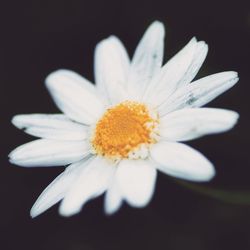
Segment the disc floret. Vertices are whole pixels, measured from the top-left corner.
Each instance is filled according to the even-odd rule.
[[[96,125],[93,134],[91,142],[92,147],[96,154],[112,159],[117,160],[126,158],[133,159],[146,158],[148,154],[148,149],[150,145],[157,142],[157,129],[159,122],[158,116],[155,111],[150,110],[146,105],[138,102],[130,101],[126,101],[121,103],[120,103],[115,106],[108,109],[106,111]]]

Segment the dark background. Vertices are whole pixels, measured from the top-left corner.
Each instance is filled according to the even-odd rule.
[[[242,206],[227,204],[193,192],[177,184],[162,174],[159,174],[155,196],[147,208],[138,210],[124,206],[116,215],[108,217],[103,214],[103,197],[97,199],[88,203],[80,214],[70,218],[62,218],[57,214],[57,205],[36,219],[29,218],[29,210],[41,191],[63,170],[59,167],[47,169],[39,168],[33,169],[17,167],[8,163],[7,155],[15,147],[33,139],[11,126],[10,120],[13,115],[20,113],[50,113],[58,112],[44,86],[44,78],[51,72],[60,68],[66,68],[74,70],[93,80],[93,53],[95,45],[102,39],[112,34],[119,36],[127,47],[131,56],[137,43],[147,26],[154,20],[161,20],[166,26],[166,58],[172,56],[193,36],[208,43],[210,48],[207,59],[198,77],[226,70],[235,70],[239,72],[240,82],[232,89],[211,103],[210,106],[234,109],[242,115],[236,128],[228,133],[203,138],[190,143],[214,162],[217,172],[216,178],[208,185],[227,189],[250,190],[249,130],[250,126],[249,108],[250,102],[250,1],[236,1],[162,1],[106,1],[68,1],[64,0],[24,1],[15,1],[0,1],[0,78],[1,94],[0,99],[1,123],[0,206],[0,249],[65,250],[159,249],[178,250],[184,249],[199,250],[250,249],[250,206]]]

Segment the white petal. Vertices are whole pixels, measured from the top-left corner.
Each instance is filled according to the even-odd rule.
[[[133,94],[134,90],[139,96],[143,95],[148,83],[153,76],[158,72],[161,66],[163,61],[164,49],[164,39],[165,33],[164,26],[161,22],[155,21],[149,27],[146,31],[138,45],[135,51],[134,55],[132,59],[131,65],[128,82],[129,86],[130,94]]]
[[[172,141],[185,141],[194,139],[209,134],[219,133],[227,131],[233,127],[236,123],[239,116],[237,112],[222,109],[210,108],[197,108],[193,109],[185,109],[176,111],[169,114],[163,117],[160,122],[160,134],[164,139]]]
[[[132,206],[139,207],[143,207],[147,205],[150,201],[153,195],[155,187],[156,175],[156,170],[149,161],[137,160],[124,160],[119,164],[117,172],[117,181],[121,190],[122,195],[127,202]]]
[[[195,55],[196,49],[198,45],[196,38],[192,38],[189,43],[170,60],[162,67],[159,73],[153,78],[151,83],[150,83],[145,95],[144,98],[146,101],[156,104],[160,104],[179,87],[182,86],[183,80],[188,73],[193,60]]]
[[[172,111],[184,108],[193,107],[200,107],[206,104],[211,101],[224,92],[234,86],[239,79],[237,73],[238,72],[223,72],[208,76],[194,82],[179,89],[164,103],[159,108],[160,117]]]
[[[125,49],[123,45],[119,39],[113,36],[112,36],[100,42],[97,46],[95,50],[95,75],[97,87],[100,92],[106,96],[111,104],[113,104],[121,101],[125,98],[126,94],[125,90],[127,81],[129,65],[130,65],[129,58]]]
[[[115,213],[121,207],[123,199],[122,198],[121,192],[120,192],[118,183],[116,178],[114,178],[109,187],[105,195],[104,205],[105,213],[109,215]]]
[[[12,122],[15,126],[21,129],[25,129],[25,132],[34,136],[51,139],[60,140],[82,140],[86,139],[87,135],[87,127],[77,123],[70,121],[65,115],[55,114],[30,114],[28,115],[17,115],[13,117]]]
[[[81,161],[70,165],[70,166],[66,168],[64,172],[62,173],[51,183],[47,187],[38,198],[32,208],[30,212],[31,217],[33,218],[39,215],[45,211],[65,197],[65,195],[70,187],[78,176],[80,170],[87,164],[88,160],[83,160]]]
[[[193,59],[188,69],[183,78],[182,78],[180,83],[179,86],[183,86],[188,83],[189,83],[194,79],[202,65],[207,55],[208,51],[208,46],[204,41],[200,41],[199,43],[198,41],[195,51],[195,55],[194,53]]]
[[[79,212],[84,204],[89,200],[95,198],[100,195],[106,191],[109,185],[110,181],[113,176],[115,169],[116,168],[112,165],[105,158],[97,157],[91,161],[87,167],[83,169],[83,170],[79,175],[79,177],[66,195],[60,206],[59,211],[61,215],[66,216],[70,216]]]
[[[215,173],[214,167],[211,162],[206,159],[202,154],[188,146],[180,143],[166,142],[159,142],[152,147],[151,152],[151,156],[154,161],[158,164],[157,168],[166,174],[179,178],[192,181],[208,181],[214,177]]]
[[[46,78],[46,84],[54,100],[57,105],[67,116],[76,121],[81,123],[88,124],[92,124],[95,120],[99,118],[103,111],[103,105],[94,88],[87,80],[72,72],[65,70],[59,70],[52,73]]]
[[[82,141],[58,141],[46,139],[40,139],[25,144],[20,146],[14,150],[9,154],[10,162],[17,165],[27,167],[46,166],[57,166],[69,164],[77,161],[82,159],[89,154],[89,146],[86,142]]]

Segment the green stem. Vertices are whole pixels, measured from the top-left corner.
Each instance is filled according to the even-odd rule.
[[[225,190],[213,188],[202,185],[175,179],[175,182],[180,185],[200,194],[202,194],[221,201],[224,202],[239,205],[250,205],[250,191],[245,191]]]

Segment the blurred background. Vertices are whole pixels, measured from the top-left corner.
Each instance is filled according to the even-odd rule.
[[[29,215],[30,208],[43,189],[61,172],[63,168],[22,168],[9,164],[7,157],[8,153],[17,146],[34,139],[10,125],[11,116],[20,113],[49,113],[58,112],[44,85],[44,79],[51,72],[60,68],[72,69],[93,81],[93,55],[95,44],[113,33],[122,39],[131,56],[138,41],[149,24],[156,19],[162,21],[166,27],[166,60],[172,56],[195,35],[200,40],[206,40],[210,49],[207,59],[198,77],[226,70],[239,71],[240,81],[235,87],[212,102],[209,106],[237,110],[241,116],[239,124],[229,133],[205,137],[190,143],[194,147],[204,153],[216,166],[218,176],[207,186],[232,190],[250,190],[250,162],[249,158],[250,138],[250,118],[249,114],[250,98],[250,1],[230,1],[226,0],[216,1],[172,1],[148,0],[140,1],[52,0],[14,1],[2,1],[0,11],[0,71],[1,95],[0,99],[1,125],[0,147],[1,151],[0,178],[0,249],[9,250],[15,249],[36,250],[107,250],[160,249],[177,250],[186,249],[199,250],[250,249],[250,206],[241,206],[224,203],[191,191],[177,184],[163,174],[159,174],[155,196],[147,208],[139,210],[130,208],[126,205],[114,216],[108,217],[103,214],[103,197],[93,200],[86,205],[80,214],[70,218],[62,218],[57,214],[57,205],[36,219],[31,219]]]

